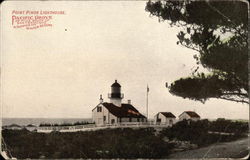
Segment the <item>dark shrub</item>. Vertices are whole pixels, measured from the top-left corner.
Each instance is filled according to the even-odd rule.
[[[126,129],[111,129],[95,131],[85,132],[63,133],[57,132],[53,132],[48,134],[40,133],[36,133],[27,131],[9,130],[3,130],[3,136],[9,149],[14,157],[19,158],[47,158],[51,159],[58,158],[160,158],[164,157],[168,155],[173,146],[163,141],[161,138],[154,135],[154,128],[140,129]]]
[[[190,142],[198,145],[199,146],[203,146],[214,143],[219,142],[226,142],[230,141],[235,140],[242,137],[247,133],[248,129],[248,124],[245,122],[233,122],[229,120],[221,119],[216,120],[211,122],[205,119],[206,120],[194,121],[190,121],[184,120],[177,123],[170,128],[164,129],[161,133],[160,137],[167,137],[171,140],[176,139],[183,141],[190,141]],[[218,132],[216,133],[210,133],[212,132]],[[232,135],[227,135],[229,133]],[[226,131],[226,134],[222,134],[225,133]]]

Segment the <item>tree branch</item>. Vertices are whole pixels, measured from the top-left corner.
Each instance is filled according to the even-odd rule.
[[[220,97],[216,97],[218,98],[231,101],[235,102],[246,103],[244,104],[249,104],[249,101],[241,100],[237,100],[232,98]]]
[[[193,47],[187,45],[181,42],[181,45],[187,48],[194,50],[198,52],[200,52],[200,50]]]
[[[241,93],[237,92],[238,93],[234,92],[224,92],[223,95],[235,95],[236,96],[248,98],[249,97],[248,94]]]

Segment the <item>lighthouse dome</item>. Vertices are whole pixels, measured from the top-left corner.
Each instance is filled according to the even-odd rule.
[[[114,103],[113,104],[120,107],[121,105],[121,100],[122,100],[124,96],[125,95],[121,93],[121,86],[117,81],[116,79],[115,81],[111,86],[111,92],[112,93],[108,94],[108,96],[110,99],[110,103]]]
[[[113,87],[121,87],[121,86],[117,81],[116,79],[115,82],[110,86]]]

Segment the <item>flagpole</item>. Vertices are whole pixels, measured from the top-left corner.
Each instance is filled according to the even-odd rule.
[[[149,120],[148,117],[149,119],[148,114],[148,98],[149,88],[147,84],[147,92],[146,105],[147,109],[146,107],[147,120],[149,121]]]

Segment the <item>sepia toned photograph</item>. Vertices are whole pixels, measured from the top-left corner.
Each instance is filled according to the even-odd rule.
[[[1,156],[5,159],[219,159],[247,159],[249,155],[249,122],[248,21],[249,3],[245,0],[139,0],[87,0],[29,1],[9,0],[1,2],[1,16],[0,25],[1,47],[0,56],[1,76],[0,86],[1,124],[0,141]]]

